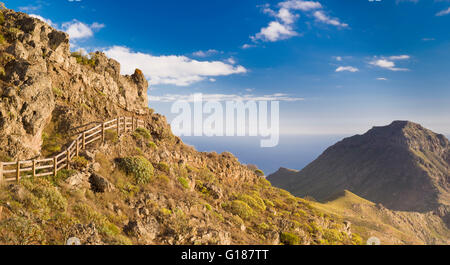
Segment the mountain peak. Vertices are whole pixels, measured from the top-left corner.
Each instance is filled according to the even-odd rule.
[[[298,173],[286,173],[279,171],[275,174],[268,177],[274,185],[288,190],[298,196],[311,196],[320,201],[327,199],[330,195],[344,190],[348,190],[373,202],[380,203],[393,210],[416,211],[427,211],[434,210],[441,205],[450,205],[450,143],[443,135],[437,134],[416,123],[408,121],[394,121],[390,125],[373,128],[364,134],[347,138],[330,147],[318,158]]]

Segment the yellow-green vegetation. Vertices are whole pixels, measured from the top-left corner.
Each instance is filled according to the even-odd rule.
[[[73,158],[71,162],[72,167],[75,169],[81,170],[87,167],[89,163],[86,159],[86,158],[79,156],[77,156]]]
[[[157,149],[157,145],[152,141],[149,141],[147,144],[148,147],[155,150]]]
[[[186,189],[189,189],[189,183],[187,179],[183,177],[179,177],[178,180],[182,187]]]
[[[300,242],[299,237],[296,235],[292,233],[286,232],[282,232],[280,236],[280,240],[283,244],[288,245],[298,245]]]
[[[262,170],[258,169],[256,171],[255,169],[255,174],[261,177],[265,176],[265,174]]]
[[[76,58],[77,63],[84,65],[89,65],[87,66],[95,67],[96,65],[96,59],[94,55],[93,54],[89,55],[92,57],[90,58],[86,55],[82,55],[84,54],[80,51],[76,51],[78,52],[72,52],[71,56],[75,58]]]
[[[251,207],[246,203],[244,201],[238,200],[234,200],[229,204],[224,207],[227,208],[228,208],[230,212],[236,215],[245,220],[247,220],[254,216],[256,214],[255,213]]]
[[[137,137],[141,137],[147,140],[151,139],[151,135],[149,131],[147,129],[143,128],[137,128],[134,133],[134,136]]]
[[[42,150],[45,155],[53,155],[59,152],[61,152],[62,148],[62,146],[65,142],[65,140],[61,134],[57,133],[50,135],[45,132],[42,135],[43,144],[42,146]]]
[[[62,93],[61,89],[54,87],[52,90],[54,95],[57,97],[61,97],[63,93]]]
[[[158,170],[159,170],[168,174],[170,174],[170,167],[167,163],[163,162],[160,162],[160,164],[159,162],[157,166]]]
[[[266,210],[266,206],[264,202],[256,192],[251,195],[240,195],[237,199],[244,202],[248,205],[254,209],[260,211],[264,211]]]
[[[119,160],[119,165],[121,169],[125,171],[128,175],[132,175],[136,183],[141,184],[148,183],[152,178],[154,174],[154,169],[152,165],[145,157],[141,156],[136,156],[130,157],[123,158]]]

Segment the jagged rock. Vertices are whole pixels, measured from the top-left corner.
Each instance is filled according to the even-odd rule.
[[[191,238],[191,242],[196,243],[194,244],[211,245],[230,245],[231,243],[231,237],[230,233],[222,231],[219,231],[212,228],[199,228],[195,236]]]
[[[74,237],[78,238],[80,241],[82,245],[102,245],[103,243],[100,237],[97,229],[94,223],[87,224],[89,225],[78,224],[73,227],[71,232],[69,238]]]
[[[120,66],[118,62],[108,58],[102,53],[98,52],[92,55],[95,67],[80,64],[70,54],[68,34],[58,31],[39,19],[33,18],[24,13],[20,13],[9,10],[2,10],[6,22],[2,26],[5,30],[14,29],[17,34],[12,34],[6,39],[8,43],[4,45],[4,50],[0,50],[3,58],[9,58],[4,66],[5,74],[1,77],[0,88],[1,94],[9,99],[0,101],[0,153],[13,158],[31,158],[39,155],[42,143],[42,133],[45,127],[51,120],[52,115],[57,106],[56,96],[64,98],[66,102],[84,106],[84,110],[70,110],[62,114],[61,120],[66,118],[73,127],[81,125],[94,116],[101,118],[116,115],[124,109],[139,114],[147,114],[148,98],[147,93],[148,83],[142,72],[138,70],[131,76],[120,76]]]
[[[89,182],[91,185],[91,190],[98,193],[102,193],[114,191],[115,189],[112,183],[111,183],[105,178],[97,174],[91,174],[91,175],[89,178]]]
[[[151,219],[147,221],[144,224],[143,222],[139,220],[135,220],[129,221],[129,223],[123,229],[125,233],[129,236],[133,237],[137,237],[139,241],[143,242],[145,244],[149,244],[153,242],[153,241],[157,236],[159,232],[159,225],[156,219],[152,218]]]
[[[77,173],[67,179],[66,182],[71,189],[88,189],[90,186],[88,173],[82,172],[77,172]]]

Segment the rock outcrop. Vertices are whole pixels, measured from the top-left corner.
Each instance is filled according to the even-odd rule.
[[[85,114],[69,121],[72,126],[82,125],[82,118],[88,115],[101,117],[114,116],[122,110],[143,114],[147,113],[148,100],[147,93],[148,83],[139,69],[131,76],[120,76],[120,64],[99,52],[90,55],[89,64],[78,63],[79,58],[72,56],[69,47],[69,39],[67,34],[56,30],[40,20],[30,17],[26,14],[9,10],[2,10],[5,20],[0,32],[4,37],[6,41],[0,45],[0,59],[2,63],[0,81],[1,98],[0,103],[0,153],[3,157],[18,158],[29,158],[39,156],[42,143],[42,134],[46,125],[50,123],[54,111],[62,115],[75,116],[62,106],[57,106],[55,98],[61,98],[68,104],[75,104],[79,110],[69,110],[74,112],[84,109]],[[102,109],[101,113],[97,112]]]

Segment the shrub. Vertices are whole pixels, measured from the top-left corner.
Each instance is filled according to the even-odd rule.
[[[344,235],[342,233],[335,229],[324,229],[323,234],[323,238],[329,242],[331,244],[342,243],[344,239]]]
[[[90,58],[86,55],[83,55],[81,51],[76,51],[78,52],[72,52],[71,56],[76,58],[77,63],[84,65],[88,65],[92,67],[95,67],[96,65],[96,60],[94,56],[94,58]]]
[[[54,87],[52,90],[54,95],[57,97],[61,97],[62,96],[62,92],[61,89],[57,88]]]
[[[138,135],[142,136],[144,139],[148,140],[151,139],[151,135],[149,131],[147,129],[143,128],[137,128],[135,132],[137,136]]]
[[[189,189],[190,185],[189,187],[189,183],[186,178],[182,177],[179,177],[178,179],[179,183],[184,187],[182,188]]]
[[[53,186],[50,182],[44,179],[40,178],[35,179],[26,180],[21,183],[35,196],[40,199],[42,199],[49,208],[56,211],[65,211],[67,208],[67,201],[61,194],[57,188]]]
[[[0,33],[0,45],[2,45],[6,43],[4,36]]]
[[[160,164],[159,162],[157,166],[158,170],[159,170],[168,174],[170,173],[170,168],[168,164],[164,162],[160,162]]]
[[[239,200],[236,200],[232,201],[230,206],[229,207],[230,212],[236,215],[245,220],[247,220],[254,216],[255,214],[251,207],[248,204],[243,201]]]
[[[246,203],[254,209],[256,208],[257,209],[261,211],[265,211],[266,210],[266,206],[263,200],[256,194],[252,195],[254,196],[248,195],[242,195],[238,197],[238,199]]]
[[[154,142],[150,141],[149,141],[147,145],[149,147],[153,149],[157,149],[157,146]]]
[[[4,16],[2,12],[0,12],[0,24],[4,24],[5,20]]]
[[[72,159],[71,164],[75,169],[80,170],[81,170],[87,167],[89,163],[86,158],[79,156],[77,156]]]
[[[157,177],[158,180],[163,183],[168,184],[170,181],[169,177],[167,175],[163,174],[158,174]]]
[[[255,174],[260,177],[265,176],[265,174],[262,170],[258,169],[256,171],[255,169]]]
[[[139,156],[135,156],[133,157],[129,157],[123,158],[119,160],[119,167],[123,170],[129,175],[132,175],[137,183],[140,184],[148,183],[154,175],[154,169],[152,165],[145,157]]]
[[[299,243],[299,237],[297,235],[287,232],[282,232],[280,236],[280,240],[283,244],[288,245],[298,245]]]
[[[70,177],[74,175],[77,172],[74,170],[61,169],[63,170],[59,170],[56,176],[54,176],[52,175],[47,177],[50,182],[54,185],[58,185],[61,181],[65,181],[66,180]]]

